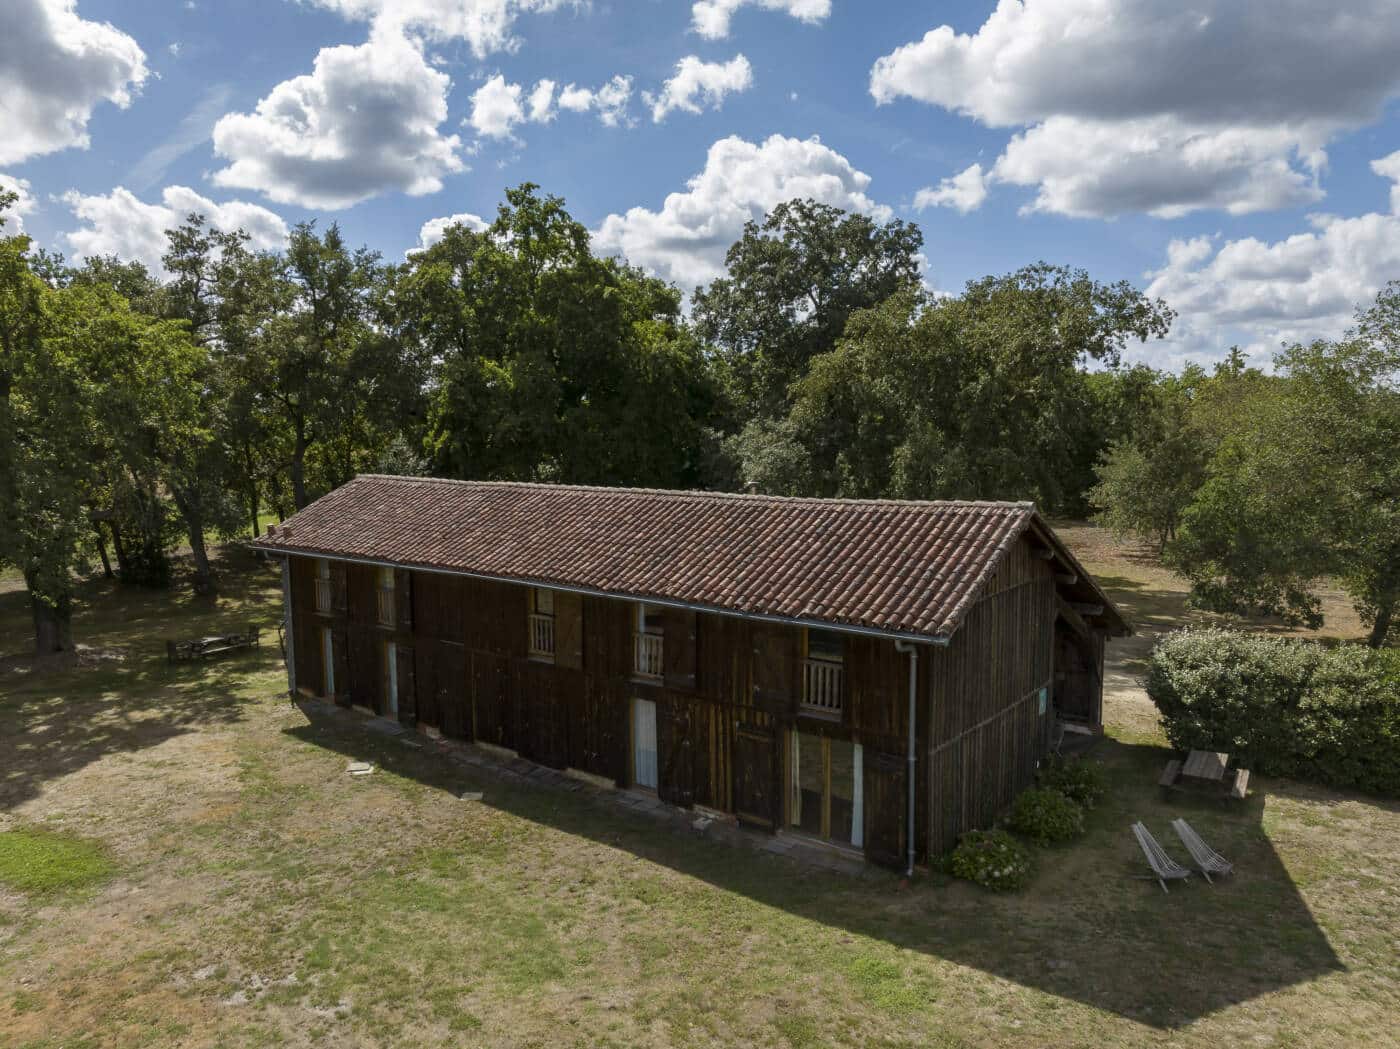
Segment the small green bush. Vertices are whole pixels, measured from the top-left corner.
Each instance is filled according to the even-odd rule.
[[[1237,764],[1262,773],[1299,778],[1391,796],[1400,795],[1400,653],[1348,645],[1334,647],[1213,628],[1179,631],[1160,640],[1153,652],[1147,676],[1147,692],[1160,712],[1168,740],[1178,750],[1205,749],[1229,752]]]
[[[1041,787],[1062,793],[1077,805],[1086,810],[1092,809],[1106,792],[1107,782],[1102,766],[1096,763],[1052,757],[1039,773],[1038,782]]]
[[[999,830],[972,831],[963,835],[952,855],[950,870],[954,876],[996,891],[1013,891],[1022,888],[1029,880],[1032,870],[1032,859],[1027,849],[1007,832]]]
[[[1017,797],[1010,810],[1008,824],[1012,829],[1040,845],[1060,844],[1072,840],[1084,832],[1083,810],[1060,791],[1041,788],[1033,788],[1025,791]]]

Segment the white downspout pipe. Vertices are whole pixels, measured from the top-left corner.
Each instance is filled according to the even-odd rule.
[[[914,643],[904,640],[895,640],[895,650],[909,654],[907,781],[908,792],[907,803],[907,860],[906,877],[912,877],[915,863],[916,795],[916,761],[917,664],[918,650]]]

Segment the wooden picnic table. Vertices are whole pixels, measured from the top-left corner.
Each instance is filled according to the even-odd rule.
[[[1201,750],[1191,750],[1181,770],[1181,776],[1193,779],[1218,783],[1223,779],[1229,762],[1229,754],[1222,752],[1213,752]]]
[[[166,642],[168,661],[172,663],[189,660],[203,660],[215,655],[260,646],[259,630],[250,625],[245,631],[183,640],[170,640]]]
[[[1176,792],[1182,792],[1223,797],[1226,801],[1243,801],[1246,795],[1250,772],[1244,769],[1229,770],[1229,753],[1192,750],[1184,762],[1175,758],[1167,763],[1158,782],[1164,799],[1169,799]]]

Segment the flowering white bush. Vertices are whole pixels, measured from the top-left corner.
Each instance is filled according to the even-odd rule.
[[[1022,888],[1028,881],[1032,871],[1032,861],[1029,851],[1007,832],[998,830],[986,831],[973,831],[963,835],[953,853],[950,868],[953,875],[997,891],[1012,891]]]

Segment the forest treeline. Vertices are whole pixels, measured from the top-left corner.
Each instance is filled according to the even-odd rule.
[[[1400,287],[1389,288],[1345,340],[1286,350],[1273,374],[1245,367],[1238,354],[1215,369],[1172,375],[1120,362],[1127,344],[1165,336],[1174,314],[1126,282],[1100,283],[1081,271],[1041,263],[969,283],[960,295],[933,296],[923,286],[921,230],[798,199],[778,206],[728,249],[724,275],[693,293],[687,314],[680,290],[618,260],[594,255],[586,228],[529,183],[510,191],[486,231],[459,225],[400,264],[346,244],[337,227],[296,226],[281,251],[252,251],[243,232],[214,230],[197,214],[170,232],[160,277],[131,260],[89,257],[76,266],[0,229],[0,560],[21,569],[31,599],[40,653],[70,646],[73,573],[99,561],[127,583],[169,585],[173,549],[189,544],[198,591],[216,588],[207,550],[210,539],[255,534],[265,513],[285,516],[361,472],[725,490],[850,497],[1032,499],[1049,515],[1099,514],[1111,526],[1146,536],[1190,575],[1202,603],[1315,620],[1317,580],[1341,576],[1384,641],[1400,588],[1400,431],[1395,382],[1400,341]]]

